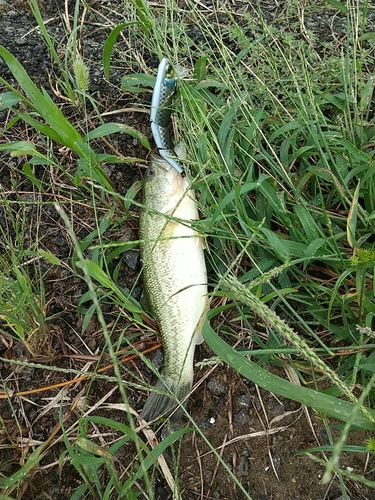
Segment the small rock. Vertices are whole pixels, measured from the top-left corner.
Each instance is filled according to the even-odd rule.
[[[274,455],[272,459],[273,461],[274,468],[277,472],[280,468],[281,462],[281,460],[280,456],[276,455],[275,456]]]
[[[236,423],[243,425],[248,425],[250,421],[250,417],[246,409],[241,409],[236,415],[234,420],[235,420]]]
[[[136,286],[138,285],[134,286],[131,292],[131,295],[139,302],[141,299],[142,294],[143,290],[141,286]]]
[[[251,404],[251,397],[247,394],[242,394],[244,395],[240,395],[238,399],[238,406],[242,407],[249,408]]]
[[[239,462],[236,468],[236,473],[237,477],[244,477],[248,475],[249,471],[248,458],[245,456],[241,456],[239,460]]]
[[[201,421],[203,422],[199,423],[199,427],[202,429],[207,429],[210,425],[208,420],[204,420],[206,421]]]
[[[210,469],[204,469],[203,472],[203,479],[204,479],[206,484],[211,482],[213,475],[213,471]]]
[[[159,349],[151,356],[151,360],[155,367],[159,370],[160,370],[163,364],[164,359],[163,352],[161,349]]]
[[[271,399],[266,406],[268,415],[269,418],[272,419],[279,416],[283,414],[285,410],[283,405],[278,402],[277,400],[273,399]]]
[[[111,164],[107,164],[102,167],[103,171],[107,174],[108,177],[111,177],[113,170],[115,167],[115,166]]]
[[[29,42],[26,37],[22,37],[16,40],[16,44],[19,46],[24,46],[29,44]]]
[[[199,425],[200,428],[205,429],[211,426],[215,423],[216,420],[215,415],[212,409],[208,412],[208,414],[204,421],[202,421]]]
[[[135,270],[137,266],[139,257],[139,252],[134,250],[129,250],[124,254],[124,258],[127,265],[130,269]]]
[[[65,238],[63,237],[55,237],[57,238],[53,238],[52,240],[56,246],[61,247],[66,247],[67,243]]]
[[[207,385],[208,389],[213,395],[218,396],[223,395],[228,393],[228,385],[223,382],[222,380],[211,377],[209,380]]]

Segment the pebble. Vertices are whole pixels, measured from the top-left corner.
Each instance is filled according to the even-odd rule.
[[[203,429],[205,429],[211,427],[216,421],[216,416],[213,411],[212,408],[208,413],[208,414],[204,421],[200,422],[199,427]]]
[[[240,395],[238,399],[238,406],[242,407],[249,408],[251,404],[251,396],[250,396],[247,394],[242,394],[244,395]]]
[[[210,483],[213,477],[213,471],[210,469],[204,469],[203,472],[203,476],[205,483]]]
[[[142,292],[143,292],[143,288],[140,286],[135,285],[132,289],[131,294],[138,302],[141,300]]]
[[[66,247],[66,239],[62,237],[56,237],[55,239],[54,237],[52,241],[55,243],[56,246],[61,247]]]
[[[248,475],[249,473],[249,469],[248,458],[245,456],[240,456],[240,458],[238,464],[236,468],[236,473],[237,477],[244,477]]]
[[[124,254],[124,258],[127,265],[130,269],[135,270],[137,266],[139,257],[139,252],[134,250],[129,250]]]
[[[227,384],[221,380],[213,377],[211,377],[208,381],[207,385],[208,389],[212,394],[216,396],[220,396],[226,394],[227,394],[229,389]]]
[[[274,399],[271,399],[266,405],[268,416],[271,420],[272,419],[283,414],[285,410],[284,406]]]
[[[248,425],[250,421],[250,417],[246,409],[242,409],[235,415],[235,419],[234,419],[237,424],[246,425]]]
[[[22,37],[16,40],[17,45],[20,46],[24,46],[29,44],[29,40],[28,42],[27,37],[23,37],[22,35]]]
[[[274,468],[277,471],[279,471],[281,464],[281,460],[280,456],[276,455],[272,457]]]
[[[164,357],[163,355],[163,351],[160,349],[159,349],[151,356],[151,360],[155,367],[159,370],[160,370],[163,364]]]
[[[107,174],[108,177],[111,177],[112,173],[116,166],[111,164],[107,164],[107,165],[102,166],[103,171]]]

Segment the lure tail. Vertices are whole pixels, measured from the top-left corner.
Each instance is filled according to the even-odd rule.
[[[178,402],[183,400],[189,393],[191,389],[193,380],[190,380],[184,384],[176,382],[176,381],[168,377],[162,375],[155,386],[156,392],[150,393],[142,411],[140,416],[144,419],[149,421],[154,420],[162,416],[167,417],[171,414],[171,422],[175,423],[179,421],[182,415],[183,411],[181,407],[177,406]],[[187,405],[185,401],[184,406]]]

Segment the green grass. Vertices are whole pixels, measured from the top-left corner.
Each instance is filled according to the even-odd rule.
[[[103,48],[103,65],[110,78],[110,66],[127,63],[139,75],[124,75],[123,88],[135,96],[152,84],[155,71],[141,63],[137,72],[133,60],[114,43],[124,28],[142,59],[149,52],[186,67],[190,74],[179,83],[175,114],[178,134],[188,147],[187,171],[198,194],[201,219],[195,226],[207,239],[207,258],[212,306],[204,330],[204,339],[217,356],[240,374],[265,389],[313,408],[323,418],[330,444],[305,451],[327,469],[322,481],[326,482],[336,473],[344,498],[348,498],[348,480],[375,487],[369,476],[354,475],[338,466],[340,453],[374,453],[364,442],[350,448],[344,443],[354,428],[373,431],[375,415],[372,388],[374,380],[374,262],[375,196],[373,149],[375,135],[373,99],[374,35],[366,21],[371,4],[352,2],[306,5],[307,12],[337,10],[347,25],[341,46],[331,42],[320,43],[314,34],[302,29],[299,2],[288,2],[279,21],[269,24],[257,9],[237,16],[222,6],[220,11],[201,11],[197,3],[188,1],[184,11],[171,1],[162,9],[150,10],[143,1],[125,2],[122,11],[130,13],[118,29],[114,29]],[[137,241],[119,242],[116,236],[124,224],[136,222],[133,210],[140,184],[136,184],[124,195],[115,192],[103,166],[108,162],[136,162],[136,158],[97,153],[93,141],[117,133],[129,133],[149,150],[148,140],[138,131],[117,123],[100,123],[96,129],[70,121],[44,90],[37,88],[20,64],[2,47],[0,52],[20,86],[2,82],[9,92],[2,95],[2,105],[13,111],[8,131],[25,121],[43,142],[19,140],[0,145],[0,149],[24,160],[23,173],[39,193],[46,192],[47,182],[35,175],[35,165],[55,167],[78,192],[76,201],[88,198],[97,225],[85,238],[79,238],[58,199],[56,207],[74,248],[70,271],[85,282],[88,291],[78,300],[84,329],[97,317],[107,343],[100,356],[109,353],[129,423],[124,425],[100,416],[82,413],[73,429],[67,429],[61,412],[61,424],[65,453],[83,481],[72,498],[139,498],[142,485],[153,499],[151,465],[184,432],[178,431],[154,448],[144,443],[129,408],[129,390],[145,388],[141,378],[120,365],[117,352],[122,342],[131,343],[151,324],[148,312],[119,284],[122,254],[138,245]],[[43,298],[43,271],[27,272],[25,260],[45,258],[50,265],[67,265],[36,244],[21,252],[5,234],[9,254],[2,261],[0,309],[4,334],[16,336],[29,346],[28,335],[37,327],[48,333],[49,323]],[[74,13],[74,31],[63,62],[58,56],[48,32],[42,31],[65,94],[85,117],[87,102],[97,111],[99,106],[88,93],[84,62],[74,58],[80,11],[78,1]],[[14,495],[44,454],[43,445],[28,456],[21,470],[3,481],[4,494]],[[136,333],[129,335],[125,326],[118,340],[113,341],[116,325],[108,329],[103,311],[109,304],[121,311],[121,318],[135,325]],[[94,425],[117,431],[115,443],[105,448],[89,437]],[[49,147],[51,143],[62,145],[74,154],[77,169],[67,169]],[[123,468],[117,463],[116,454],[128,442],[133,443],[134,453],[125,481]],[[294,370],[300,385],[269,372],[270,368],[288,365]],[[7,204],[7,210],[16,240],[21,241],[24,229]],[[216,451],[217,460],[249,500],[250,496]],[[20,317],[14,297],[22,293],[26,303]],[[334,418],[342,421],[339,438],[333,437]],[[238,335],[243,329],[252,340],[251,349]],[[42,24],[36,2],[31,2],[38,25]],[[190,419],[190,426],[205,440],[204,432]],[[85,400],[94,394],[90,385]],[[132,378],[124,383],[124,373]],[[173,462],[178,471],[178,455]],[[104,487],[102,477],[110,478]]]

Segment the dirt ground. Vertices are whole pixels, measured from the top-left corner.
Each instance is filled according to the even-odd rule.
[[[297,403],[277,397],[258,388],[227,367],[220,365],[214,369],[210,365],[196,370],[198,387],[190,399],[188,409],[204,435],[220,453],[221,457],[254,500],[335,500],[341,496],[338,479],[327,485],[321,485],[323,467],[297,451],[329,443],[323,421]],[[81,335],[82,318],[77,309],[78,301],[86,291],[84,281],[71,273],[72,243],[53,205],[56,200],[66,207],[79,240],[91,234],[95,225],[94,214],[87,200],[88,191],[72,187],[66,175],[76,170],[75,159],[56,147],[55,152],[66,168],[66,174],[38,166],[34,175],[50,184],[49,189],[40,194],[24,174],[22,158],[0,157],[0,185],[10,201],[14,217],[25,221],[24,246],[32,249],[36,242],[67,265],[54,267],[47,263],[41,264],[44,275],[45,302],[51,319],[47,338],[36,349],[38,357],[32,360],[22,345],[0,336],[0,375],[2,385],[11,391],[26,391],[63,382],[68,378],[63,369],[90,370],[96,366],[87,358],[101,353],[104,343],[99,323],[94,318]],[[70,410],[74,399],[87,394],[86,409],[102,399],[107,406],[100,407],[97,414],[124,422],[127,414],[113,406],[123,400],[114,381],[97,378],[94,382],[82,381],[63,389],[46,390],[35,394],[0,400],[0,474],[6,477],[15,472],[22,456],[50,437],[62,414],[66,426],[73,426],[80,416],[80,407]],[[0,43],[17,57],[37,85],[46,88],[67,115],[72,112],[68,104],[60,98],[54,81],[50,58],[26,2],[0,0]],[[246,497],[209,449],[202,436],[193,431],[184,437],[178,474],[184,500],[193,499],[239,500]],[[118,64],[112,69],[110,85],[104,80],[100,63],[103,44],[110,30],[97,28],[108,23],[100,11],[108,3],[115,7],[120,1],[90,2],[93,10],[86,15],[87,24],[82,41],[84,59],[89,62],[91,78],[90,93],[98,101],[101,113],[134,106],[134,96],[124,94],[120,88],[121,75],[130,70]],[[52,499],[68,500],[82,481],[69,461],[60,459],[65,446],[57,438],[19,495],[26,500]],[[67,33],[61,21],[64,1],[45,1],[41,4],[47,25],[63,54]],[[118,192],[124,194],[134,182],[142,178],[143,164],[112,165],[107,172]],[[138,250],[131,250],[123,256],[119,276],[124,288],[131,289],[138,299],[140,294]],[[126,123],[151,138],[147,113],[114,113],[111,119]],[[115,138],[115,147],[127,155],[146,159],[148,152],[131,137],[123,135]],[[103,305],[107,324],[116,323],[112,340],[116,343],[124,329],[132,328],[115,307]],[[360,475],[366,468],[366,455],[343,454],[340,466]],[[137,219],[135,212],[131,227],[119,224],[115,232],[105,236],[112,241],[136,237]],[[351,499],[375,499],[375,492],[355,483],[347,483]],[[19,138],[8,132],[0,140],[33,140],[33,130],[19,122]],[[142,408],[147,395],[130,387],[128,397],[136,411]],[[12,223],[4,206],[0,206],[0,223],[9,238],[14,238]],[[133,461],[135,451],[132,445],[125,445],[117,456],[124,467]],[[157,474],[155,499],[172,498],[164,481]],[[150,381],[150,371],[138,359],[130,368]],[[204,344],[197,349],[196,361],[211,357],[213,353]],[[14,79],[5,64],[0,61],[0,75],[13,84]],[[153,55],[144,55],[148,67],[156,67],[158,62]],[[9,123],[9,115],[3,111],[0,115],[0,124]],[[138,96],[146,109],[150,93]],[[11,363],[9,359],[29,362],[27,366]],[[49,363],[63,371],[40,368],[40,364],[48,367]],[[361,444],[366,436],[359,434],[353,440]],[[98,143],[97,147],[106,152],[106,144]],[[167,461],[173,466],[171,454],[166,452]],[[101,358],[101,367],[109,363],[109,359]],[[0,252],[6,252],[5,244],[0,242]],[[160,351],[152,357],[160,361]],[[72,14],[74,2],[69,3]]]

